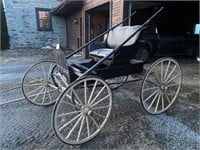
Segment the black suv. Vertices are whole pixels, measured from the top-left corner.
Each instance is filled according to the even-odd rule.
[[[195,12],[197,11],[192,12],[192,10],[188,11],[187,12],[184,8],[187,6],[179,6],[179,8],[177,11],[177,7],[165,7],[163,12],[160,13],[158,17],[154,21],[150,23],[147,29],[141,34],[137,48],[135,51],[136,52],[134,57],[138,59],[146,60],[150,57],[156,55],[163,56],[182,55],[186,55],[195,56],[199,55],[199,31],[200,25],[198,22],[198,13]]]
[[[136,51],[135,56],[137,59],[146,60],[150,57],[155,55],[164,56],[180,55],[184,55],[197,56],[199,52],[199,33],[193,31],[198,31],[194,29],[200,25],[196,24],[198,25],[194,25],[194,27],[195,28],[189,31],[177,32],[173,32],[171,33],[161,29],[162,28],[155,28],[155,32],[153,33],[145,32],[141,35]]]

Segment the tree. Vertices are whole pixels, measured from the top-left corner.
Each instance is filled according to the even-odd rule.
[[[2,0],[1,1],[0,3],[1,7],[0,5],[1,9],[1,45],[0,43],[1,47],[1,50],[6,49],[10,48],[9,47],[9,39],[7,27],[5,14],[3,6],[3,4]]]

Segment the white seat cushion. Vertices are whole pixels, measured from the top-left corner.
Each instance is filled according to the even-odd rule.
[[[142,26],[138,25],[136,26],[126,26],[118,27],[113,30],[112,30],[107,34],[104,35],[104,42],[107,38],[107,44],[109,48],[101,48],[90,51],[90,55],[101,57],[105,57],[109,55],[114,49],[115,48],[120,45],[134,33]],[[128,46],[133,45],[136,41],[140,33],[139,31],[138,33],[131,38],[124,46]],[[112,55],[108,58],[112,58],[114,56]]]
[[[107,48],[103,48],[101,49],[97,49],[90,52],[90,55],[99,56],[100,57],[104,57],[108,56],[111,52],[113,52],[114,49]],[[109,57],[112,58],[112,55]]]
[[[107,40],[107,44],[109,48],[114,48],[120,45],[126,40],[141,27],[141,25],[137,25],[135,26],[126,26],[118,27],[114,29],[109,32]],[[138,38],[140,33],[140,31],[138,32],[125,44],[123,45],[125,46],[129,46],[134,44]]]

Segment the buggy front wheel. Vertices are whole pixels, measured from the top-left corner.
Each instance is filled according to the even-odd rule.
[[[81,144],[86,142],[90,140],[96,136],[104,126],[110,116],[112,104],[112,93],[110,88],[108,84],[103,80],[97,77],[85,77],[73,83],[64,91],[59,99],[56,103],[53,112],[53,127],[58,138],[65,143],[70,144]]]
[[[57,86],[54,83],[52,79],[52,69],[56,66],[55,62],[51,61],[42,61],[40,62],[35,64],[28,69],[25,74],[22,81],[22,91],[26,99],[33,104],[40,106],[47,106],[52,104],[56,101],[58,96],[60,95],[60,91],[59,91]]]
[[[159,114],[165,111],[173,104],[177,97],[179,93],[181,87],[182,79],[182,72],[180,66],[177,61],[171,58],[165,57],[167,58],[162,58],[153,63],[149,70],[146,73],[143,81],[140,95],[141,97],[141,101],[142,105],[147,112],[151,114]]]

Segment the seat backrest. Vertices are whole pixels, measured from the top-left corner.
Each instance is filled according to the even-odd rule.
[[[114,48],[120,45],[126,40],[135,32],[141,27],[141,25],[138,25],[134,26],[126,26],[118,27],[112,30],[108,33],[108,35],[107,34],[103,37],[108,36],[107,38],[107,44],[109,48]],[[123,45],[125,46],[129,46],[134,44],[138,38],[140,33],[140,31],[138,32],[125,44]]]

